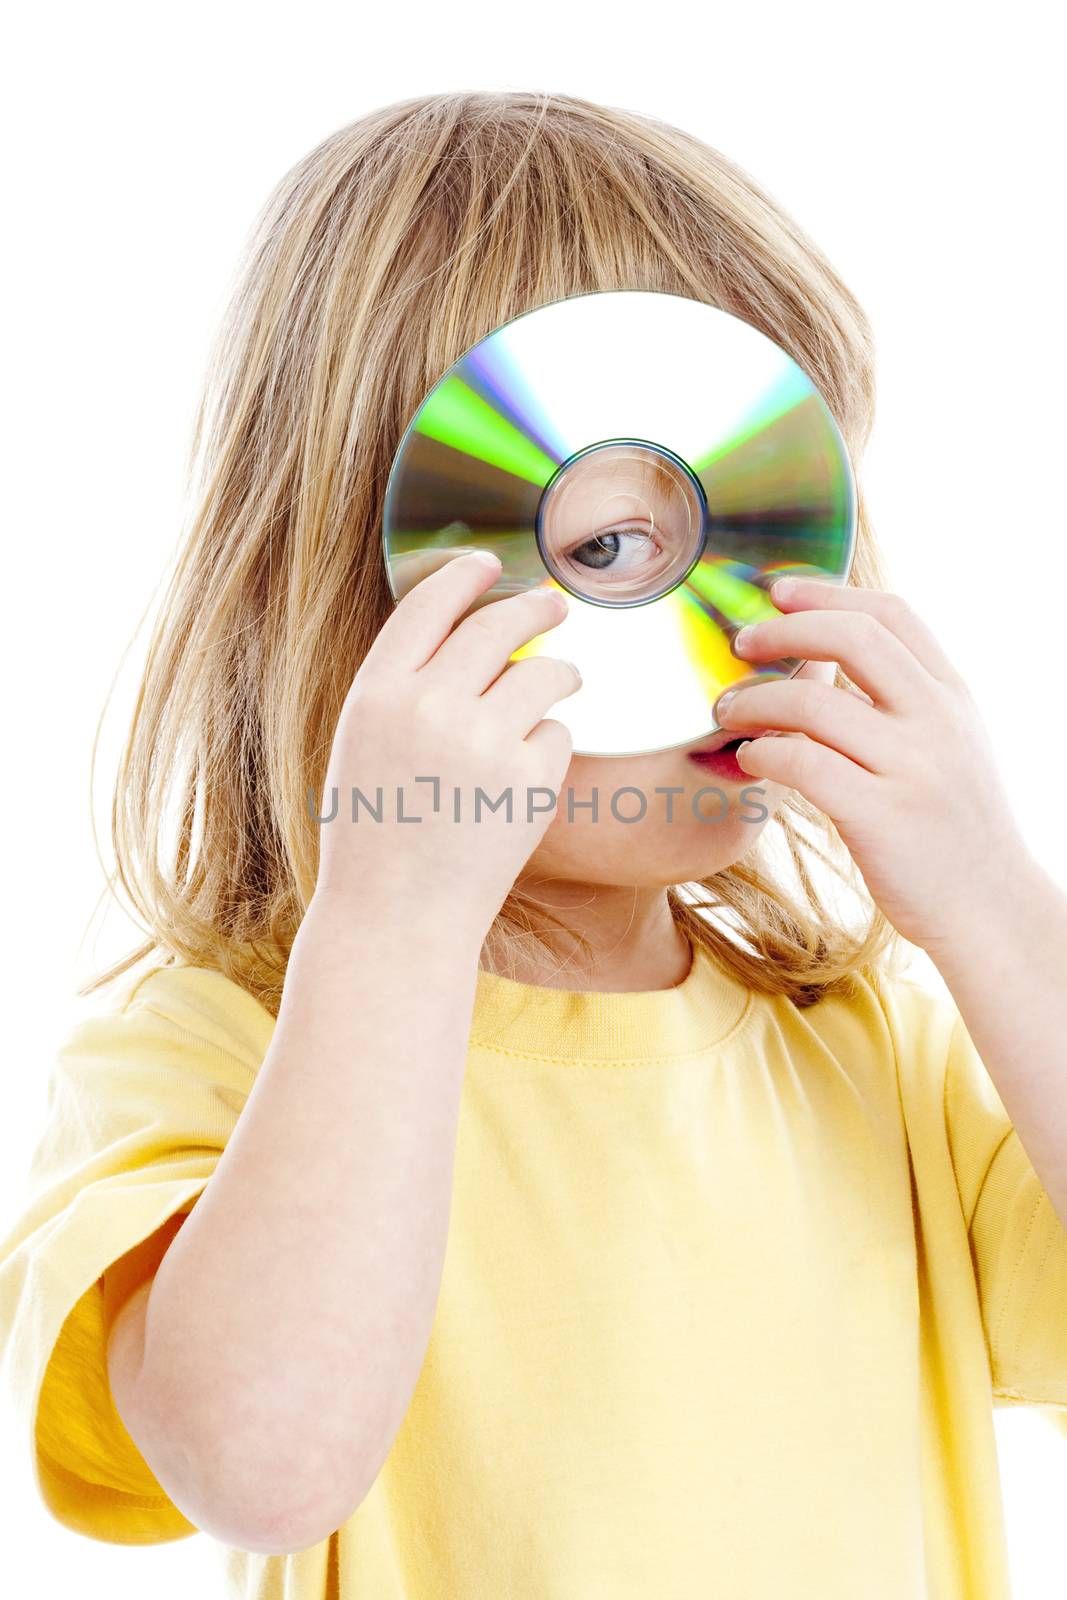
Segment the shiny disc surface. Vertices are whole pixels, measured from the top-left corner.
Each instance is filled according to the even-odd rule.
[[[571,604],[567,618],[517,651],[512,660],[541,653],[572,660],[582,673],[582,687],[547,713],[569,726],[577,754],[629,754],[691,744],[718,730],[711,710],[720,693],[737,682],[791,676],[802,663],[791,658],[755,668],[731,654],[730,641],[744,623],[779,614],[766,592],[773,579],[790,572],[845,583],[855,543],[856,497],[853,470],[837,424],[811,380],[786,352],[745,321],[708,304],[674,294],[625,289],[576,295],[523,313],[477,342],[431,389],[401,439],[386,488],[382,548],[395,600],[435,567],[470,547],[492,549],[502,560],[501,576],[479,605],[539,584],[564,588]]]

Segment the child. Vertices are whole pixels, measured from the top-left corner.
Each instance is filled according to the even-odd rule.
[[[458,556],[393,604],[380,555],[382,492],[403,429],[436,379],[479,338],[518,313],[574,293],[635,287],[684,294],[734,311],[787,349],[818,385],[858,463],[874,412],[871,333],[861,309],[815,246],[742,171],[692,137],[654,120],[561,94],[434,94],[383,108],[324,140],[281,181],[260,220],[219,344],[196,432],[196,514],[158,624],[116,789],[117,869],[146,935],[60,1049],[25,1209],[0,1250],[0,1314],[23,1431],[44,1503],[61,1523],[103,1541],[147,1544],[205,1531],[222,1545],[233,1595],[294,1600],[694,1600],[993,1598],[1008,1593],[992,1402],[1067,1407],[1067,1081],[1062,1070],[1067,903],[1019,838],[971,699],[928,628],[887,591],[862,496],[852,581],[773,590],[779,612],[734,647],[747,661],[804,660],[797,676],[742,687],[713,739],[632,759],[579,757],[551,709],[579,684],[566,661],[509,658],[565,608],[536,591],[478,606],[500,569],[482,554]],[[415,778],[429,773],[466,794],[546,786],[561,797],[554,811],[456,821]],[[416,826],[316,822],[307,797],[399,786]],[[743,733],[722,821],[702,812],[708,751]],[[956,1005],[899,973],[897,935],[929,951]],[[815,856],[857,889],[863,920],[848,927],[808,871]],[[605,805],[620,785],[681,796],[631,823]],[[765,812],[739,805],[743,786],[758,786]]]

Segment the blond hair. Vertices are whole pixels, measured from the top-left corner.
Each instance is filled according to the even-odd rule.
[[[647,116],[562,94],[514,91],[429,94],[379,108],[326,137],[280,180],[257,218],[212,354],[188,460],[189,516],[154,631],[114,789],[111,825],[117,877],[143,927],[144,942],[81,989],[85,994],[146,957],[213,967],[242,984],[276,1014],[291,944],[317,880],[318,836],[305,796],[321,793],[334,729],[354,674],[393,606],[380,553],[384,485],[403,430],[438,377],[487,332],[532,307],[581,292],[637,288],[683,294],[737,314],[783,347],[818,386],[857,466],[874,420],[872,331],[860,306],[814,244],[740,168],[693,136]],[[775,814],[797,882],[793,886],[765,860],[762,839],[742,859],[702,881],[668,889],[673,914],[690,936],[751,987],[808,1004],[882,961],[896,934],[863,889],[831,821],[790,791]],[[544,938],[544,911],[513,890],[488,935],[498,961],[523,940]],[[815,857],[860,896],[861,922],[851,930],[826,906],[809,867]],[[860,486],[854,584],[886,587]]]

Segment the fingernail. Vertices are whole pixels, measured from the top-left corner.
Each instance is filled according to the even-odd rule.
[[[717,702],[715,708],[715,713],[718,718],[727,708],[732,700],[736,698],[737,691],[731,690],[723,694]]]
[[[746,649],[753,637],[754,629],[752,625],[746,625],[740,629],[734,638],[733,647],[735,651]]]
[[[792,578],[786,577],[777,579],[771,586],[770,593],[773,598],[787,599],[791,597],[795,590],[796,580]]]
[[[501,564],[498,556],[491,552],[486,550],[477,550],[473,552],[474,557],[487,566],[497,567]]]

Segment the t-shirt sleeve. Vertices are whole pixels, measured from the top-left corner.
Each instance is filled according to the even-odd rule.
[[[0,1340],[20,1428],[40,1496],[56,1520],[85,1535],[109,1542],[139,1544],[182,1538],[197,1530],[162,1489],[125,1427],[111,1397],[107,1366],[108,1321],[102,1276],[115,1262],[195,1206],[225,1147],[269,1043],[273,1020],[254,998],[221,974],[191,967],[158,967],[124,988],[105,1010],[77,1019],[54,1056],[48,1081],[46,1122],[31,1161],[25,1208],[0,1246]]]
[[[1067,1235],[961,1019],[958,1014],[949,1036],[944,1088],[946,1127],[969,1238],[989,1354],[994,1397],[1002,1403],[1023,1402],[1034,1405],[1067,1406]]]

